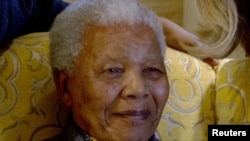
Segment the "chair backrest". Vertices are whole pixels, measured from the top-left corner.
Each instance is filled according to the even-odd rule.
[[[61,114],[60,104],[55,88],[51,71],[49,56],[49,44],[48,33],[37,33],[23,36],[14,40],[9,48],[1,50],[0,63],[0,141],[35,141],[43,139],[53,135],[59,132],[63,121],[61,121],[62,117]]]

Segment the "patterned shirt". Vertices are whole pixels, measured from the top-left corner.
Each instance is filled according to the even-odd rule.
[[[64,129],[62,133],[52,138],[45,140],[43,141],[96,141],[96,139],[95,139],[88,134],[87,132],[83,132],[75,123],[70,120],[69,125]],[[150,141],[159,141],[155,136],[154,134],[149,140]]]

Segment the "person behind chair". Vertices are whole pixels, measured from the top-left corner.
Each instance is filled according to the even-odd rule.
[[[62,13],[57,16],[53,25],[50,31],[50,36],[51,60],[57,92],[60,96],[63,103],[70,109],[69,114],[69,123],[62,132],[62,133],[48,140],[53,141],[86,141],[90,140],[107,141],[158,141],[154,133],[161,117],[164,106],[168,98],[169,92],[169,87],[167,73],[165,69],[164,62],[165,51],[166,47],[164,35],[161,25],[154,13],[135,0],[80,0],[67,7]]]
[[[243,56],[250,57],[250,38],[249,40],[250,34],[250,13],[249,9],[250,7],[250,2],[247,0],[195,0],[195,6],[197,9],[198,24],[197,33],[199,38],[203,43],[200,45],[195,45],[191,47],[184,44],[182,47],[182,49],[190,54],[199,58],[206,58],[210,57],[219,59],[226,58],[240,43],[246,53],[241,55]]]

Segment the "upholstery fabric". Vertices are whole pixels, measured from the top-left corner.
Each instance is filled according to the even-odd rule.
[[[213,99],[214,95],[215,73],[212,67],[202,61],[195,58],[187,54],[168,48],[165,60],[165,63],[168,74],[170,86],[170,95],[167,103],[164,110],[163,115],[157,130],[160,135],[161,141],[194,141],[207,140],[207,124],[214,124],[214,113],[213,106],[214,102]]]
[[[189,55],[170,48],[168,47],[165,62],[170,84],[170,96],[163,112],[162,118],[156,132],[157,137],[163,141],[207,141],[207,124],[237,124],[235,123],[249,124],[250,120],[250,115],[249,111],[250,103],[249,89],[250,77],[250,60],[236,61],[228,61],[217,69],[211,67],[202,61]],[[61,105],[56,92],[49,60],[49,40],[47,31],[42,33],[32,33],[15,39],[8,49],[0,49],[0,141],[37,141],[51,137],[60,132],[66,117],[65,115],[66,111]]]
[[[216,98],[215,96],[216,101],[215,105],[216,117],[216,123],[219,124],[250,124],[250,58],[246,58],[248,59],[238,60],[228,60],[224,65],[220,67],[217,73],[216,90]]]
[[[48,33],[39,33],[35,34],[32,34],[21,37],[14,40],[9,49],[5,50],[1,50],[0,65],[0,137],[0,141],[37,141],[52,135],[59,131],[60,122],[58,118],[60,105],[55,92],[55,87],[53,82],[49,60],[48,56],[49,52],[48,43],[49,45]]]

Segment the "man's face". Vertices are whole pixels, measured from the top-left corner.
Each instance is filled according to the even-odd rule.
[[[154,32],[149,27],[142,25],[133,26],[121,25],[123,26],[103,27],[96,26],[88,28],[84,35],[82,42],[85,47],[75,63],[74,75],[68,77],[67,86],[67,92],[70,98],[68,105],[71,106],[74,119],[77,125],[99,141],[122,141],[146,141],[152,136],[161,117],[162,111],[167,100],[169,87],[166,73],[158,41]]]

